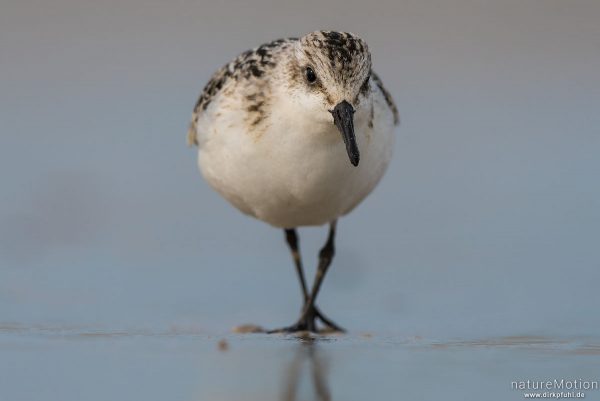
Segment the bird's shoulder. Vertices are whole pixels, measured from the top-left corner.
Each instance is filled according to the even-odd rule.
[[[192,115],[192,119],[188,133],[188,145],[198,144],[197,139],[197,127],[198,121],[206,111],[209,106],[224,88],[233,83],[265,80],[265,74],[277,65],[277,55],[299,39],[296,38],[286,38],[272,41],[246,51],[242,53],[233,60],[226,64],[216,71],[204,87],[195,105]]]
[[[371,71],[371,77],[373,81],[383,96],[386,103],[393,115],[394,126],[399,124],[399,115],[398,110],[392,97],[388,90],[385,88],[381,79],[374,71]]]

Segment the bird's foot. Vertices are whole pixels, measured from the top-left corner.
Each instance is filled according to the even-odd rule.
[[[267,331],[268,334],[279,333],[288,334],[302,332],[308,332],[321,334],[332,333],[344,333],[345,330],[326,317],[315,305],[313,307],[303,312],[299,320],[293,325],[277,329]],[[317,324],[317,320],[321,321],[325,327],[323,328],[318,328]]]

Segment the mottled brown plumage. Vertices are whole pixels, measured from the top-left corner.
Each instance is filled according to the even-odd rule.
[[[280,61],[281,54],[290,50],[290,46],[299,41],[306,45],[305,56],[311,64],[324,68],[326,63],[330,66],[329,70],[333,71],[332,78],[342,84],[348,86],[356,85],[356,80],[365,74],[359,67],[369,66],[368,78],[363,80],[359,95],[365,95],[369,89],[369,80],[372,79],[385,96],[386,102],[394,114],[395,124],[399,122],[398,111],[391,96],[380,79],[370,68],[370,54],[364,41],[351,33],[328,31],[318,31],[300,38],[278,39],[242,53],[232,61],[217,70],[205,86],[194,107],[192,119],[188,133],[188,145],[197,145],[196,127],[199,116],[204,112],[218,93],[232,81],[242,81],[253,88],[247,96],[246,120],[250,125],[257,126],[266,118],[270,86],[269,73]],[[304,85],[304,65],[289,64],[289,85]],[[311,88],[316,91],[321,91],[331,104],[334,98],[317,81]]]

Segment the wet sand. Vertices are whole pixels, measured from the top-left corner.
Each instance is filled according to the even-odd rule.
[[[518,400],[523,398],[523,391],[510,389],[513,380],[568,378],[598,379],[589,375],[600,372],[600,338],[555,338],[539,336],[514,336],[491,338],[449,340],[417,337],[383,336],[371,333],[310,337],[256,334],[210,333],[194,328],[171,328],[164,330],[125,330],[90,327],[29,325],[6,323],[0,326],[0,389],[3,400],[224,400],[386,400],[390,399],[425,400]],[[600,391],[589,390],[585,399],[600,399]]]

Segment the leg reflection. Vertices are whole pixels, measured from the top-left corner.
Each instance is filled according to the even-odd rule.
[[[298,394],[303,373],[307,364],[310,371],[310,378],[312,391],[314,394],[314,399],[318,401],[331,401],[331,396],[327,382],[327,362],[324,357],[320,352],[314,341],[304,341],[300,343],[295,355],[286,373],[281,401],[296,401]]]

